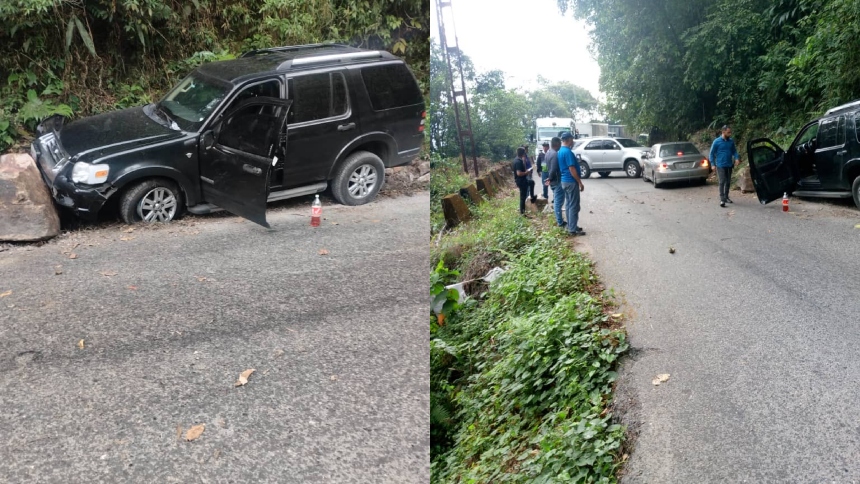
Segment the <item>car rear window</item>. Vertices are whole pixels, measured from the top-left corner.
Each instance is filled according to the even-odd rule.
[[[374,111],[380,111],[395,108],[420,104],[423,102],[423,98],[414,78],[404,63],[398,63],[364,67],[360,70]]]
[[[700,154],[699,150],[691,143],[681,143],[677,144],[663,145],[660,150],[660,157],[680,156],[687,155],[693,155]]]

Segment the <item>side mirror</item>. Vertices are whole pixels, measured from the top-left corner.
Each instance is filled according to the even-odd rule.
[[[650,156],[648,152],[643,152],[642,154],[642,158],[643,160],[649,158],[649,156]]]
[[[204,132],[201,138],[201,147],[205,150],[209,150],[214,146],[215,142],[215,136],[212,130]]]

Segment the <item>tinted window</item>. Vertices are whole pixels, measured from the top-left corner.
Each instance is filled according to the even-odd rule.
[[[278,112],[281,108],[277,106],[265,105],[251,105],[243,108],[227,119],[222,127],[218,142],[223,145],[237,150],[265,157],[271,156],[270,150],[276,137],[278,126]]]
[[[679,144],[662,145],[660,149],[660,157],[691,155],[700,154],[699,150],[691,143],[677,143]]]
[[[855,127],[856,137],[859,142],[860,140],[860,112],[858,112],[854,114],[855,123]]]
[[[256,97],[264,97],[281,98],[280,82],[276,80],[273,80],[249,86],[242,90],[233,100],[227,110],[228,113],[230,109],[236,106],[242,101]]]
[[[289,123],[300,123],[340,116],[348,112],[348,101],[345,84],[345,79],[341,73],[322,73],[296,77],[289,80],[288,98],[293,100],[293,104],[289,114]]]
[[[836,144],[840,146],[845,144],[845,138],[846,140],[845,131],[845,116],[840,116],[838,121],[836,137]]]
[[[624,147],[630,148],[631,147],[641,147],[641,145],[634,141],[635,140],[624,138],[618,138],[616,141],[619,143]]]
[[[365,67],[361,69],[361,74],[374,110],[379,111],[399,107],[415,105],[423,102],[423,97],[412,75],[404,63],[391,64]]]
[[[818,148],[825,148],[837,145],[837,128],[838,118],[832,118],[826,119],[821,122],[821,126],[819,130],[818,143]]]
[[[598,140],[596,141],[592,141],[587,144],[585,148],[587,150],[598,150],[603,149],[603,142]]]
[[[604,140],[603,143],[603,149],[608,150],[618,150],[622,149],[618,146],[618,144],[611,140]]]

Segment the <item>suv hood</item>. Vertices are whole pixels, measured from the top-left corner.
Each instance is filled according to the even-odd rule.
[[[66,152],[74,159],[89,161],[128,150],[179,137],[183,134],[157,122],[147,115],[153,111],[153,105],[144,106],[115,111],[81,119],[64,126],[59,133],[61,143]]]

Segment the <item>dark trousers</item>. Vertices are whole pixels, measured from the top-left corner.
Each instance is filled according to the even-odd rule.
[[[517,184],[519,191],[520,198],[519,203],[519,210],[522,215],[525,211],[525,201],[528,197],[528,193],[530,185],[526,181],[522,181]],[[534,183],[532,182],[531,186],[533,187]]]
[[[528,189],[528,197],[533,198],[535,197],[534,190],[535,192],[535,182],[533,179],[531,174],[529,174],[529,176],[526,181]]]
[[[730,186],[733,167],[716,167],[717,171],[719,180],[719,193],[721,202],[726,202],[729,197]]]
[[[549,187],[544,183],[547,181],[548,177],[548,172],[543,172],[542,170],[541,175],[542,194],[544,199],[548,199],[548,189]]]

